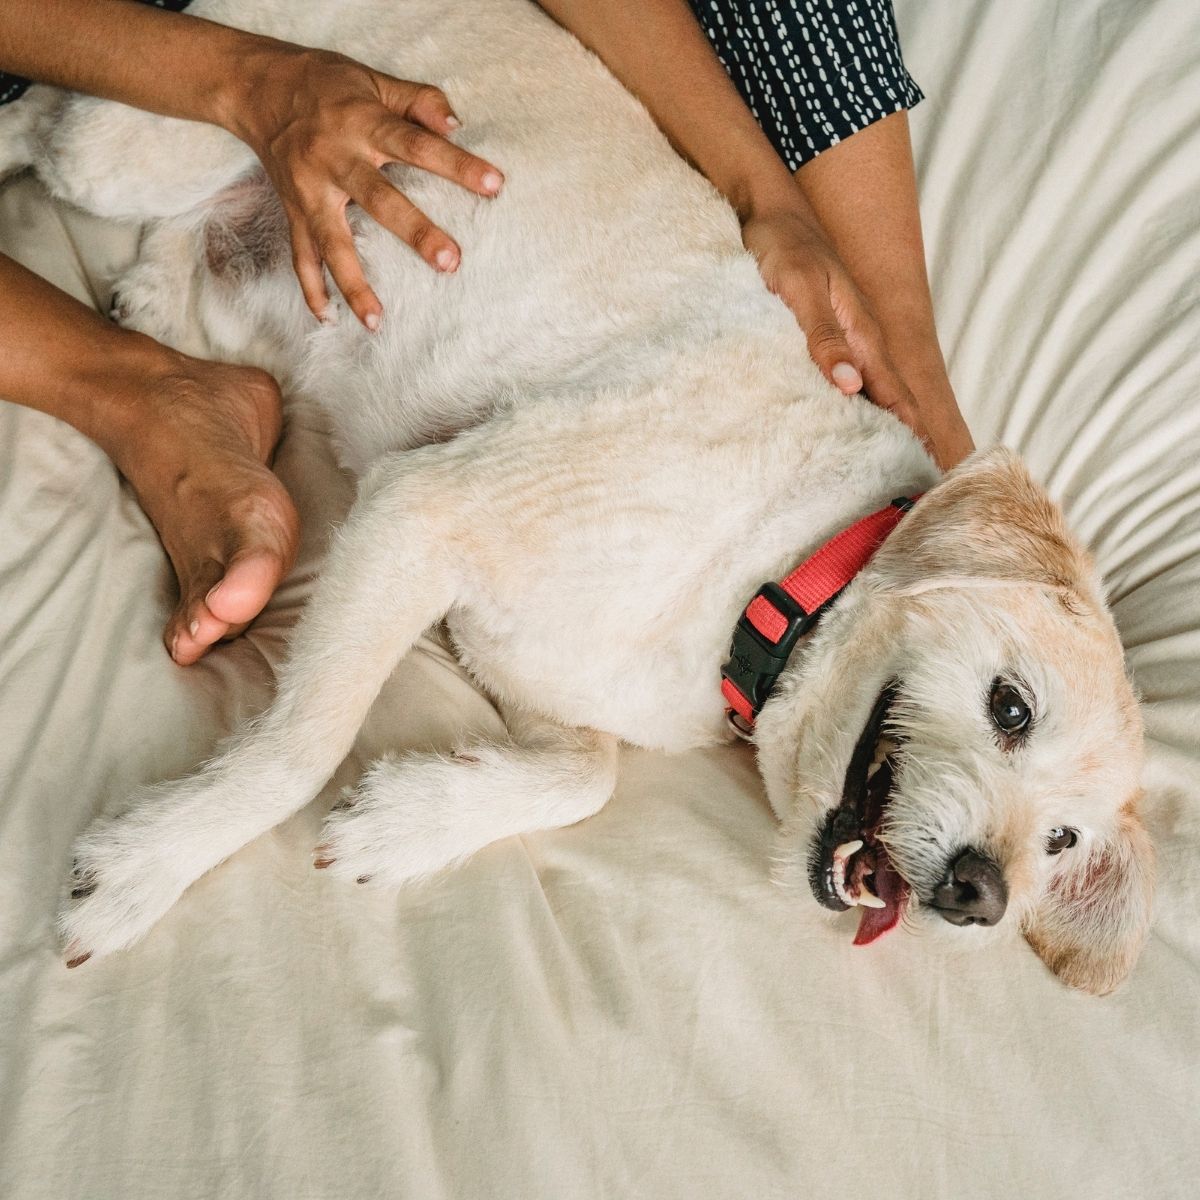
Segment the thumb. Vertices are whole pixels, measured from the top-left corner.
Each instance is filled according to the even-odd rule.
[[[805,335],[810,356],[828,380],[844,394],[851,395],[862,391],[864,384],[862,372],[843,328],[830,306],[819,303],[810,308],[806,316],[800,318],[800,323]]]

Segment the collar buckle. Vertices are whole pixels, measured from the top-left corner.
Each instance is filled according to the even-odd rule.
[[[765,703],[798,641],[811,631],[825,609],[825,604],[810,614],[777,583],[769,582],[761,587],[740,618],[734,631],[729,658],[721,668],[722,677],[745,699],[748,711],[737,713],[748,726]],[[763,604],[785,621],[778,636],[773,638],[754,624],[750,611],[763,612]]]

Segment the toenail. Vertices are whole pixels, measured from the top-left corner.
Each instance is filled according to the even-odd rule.
[[[206,603],[210,602],[221,587],[224,581],[222,580],[216,583],[209,591],[206,596]]]
[[[178,659],[178,649],[179,635],[177,634],[172,640],[170,652],[172,659]]]
[[[200,623],[198,619],[191,621],[189,628],[189,633],[194,639],[197,635],[200,627]]]
[[[376,313],[368,313],[365,319],[365,323],[368,329],[373,332],[377,331],[380,325],[380,316]]]

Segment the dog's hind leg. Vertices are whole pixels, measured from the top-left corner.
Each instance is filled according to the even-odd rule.
[[[387,886],[405,884],[459,863],[480,849],[502,838],[570,825],[594,814],[609,800],[616,782],[617,738],[591,730],[565,727],[527,712],[502,710],[510,733],[506,742],[468,745],[446,755],[414,753],[377,760],[329,816],[315,864],[345,878]]]
[[[164,222],[150,226],[143,234],[135,263],[115,284],[110,304],[110,316],[122,326],[145,334],[179,351],[207,358],[208,349],[194,316],[194,284],[197,273],[197,231],[191,223]]]
[[[298,626],[274,703],[254,725],[193,777],[143,790],[120,817],[97,822],[77,843],[71,901],[59,918],[70,960],[123,948],[141,937],[195,879],[312,800],[349,750],[372,702],[400,657],[453,605],[460,584],[463,554],[454,537],[453,506],[445,502],[457,464],[441,445],[394,456],[376,468],[329,555],[310,605]]]
[[[221,190],[255,169],[258,161],[249,146],[217,126],[164,117],[110,101],[63,93],[57,104],[48,104],[27,139],[34,169],[53,195],[99,216],[137,221],[178,217],[196,209]]]

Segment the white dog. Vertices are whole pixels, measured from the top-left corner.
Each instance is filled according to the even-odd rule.
[[[566,825],[596,813],[613,792],[619,741],[673,752],[730,739],[727,706],[752,733],[771,803],[781,823],[781,877],[807,882],[826,908],[862,907],[858,941],[870,941],[910,912],[1022,931],[1051,969],[1072,985],[1104,993],[1127,974],[1146,935],[1153,856],[1138,815],[1142,722],[1096,574],[1053,505],[1008,452],[982,453],[941,481],[919,442],[886,412],[836,393],[813,367],[789,311],[765,289],[726,203],[673,153],[644,111],[583,48],[523,0],[254,0],[198,0],[195,14],[347,53],[393,74],[441,83],[464,122],[461,143],[505,167],[505,195],[487,202],[425,173],[394,170],[407,193],[465,247],[458,275],[440,278],[378,225],[362,222],[357,247],[390,318],[373,337],[352,320],[316,327],[288,270],[285,226],[247,148],[223,132],[36,88],[0,131],[0,169],[31,161],[55,193],[100,214],[149,221],[141,261],[119,287],[126,320],[179,345],[186,312],[230,358],[263,364],[327,410],[341,461],[360,476],[360,493],[300,625],[271,709],[195,776],[139,794],[121,817],[96,824],[78,843],[75,889],[60,921],[73,962],[131,945],[196,878],[314,798],[347,752],[380,686],[423,630],[444,617],[465,665],[502,708],[510,733],[506,742],[380,759],[329,817],[317,861],[335,875],[393,886],[428,876],[505,836]],[[790,589],[753,601],[730,656],[731,633],[756,592],[851,527]],[[849,583],[812,631],[795,608],[795,594],[816,606]],[[908,516],[888,501],[925,493]]]

